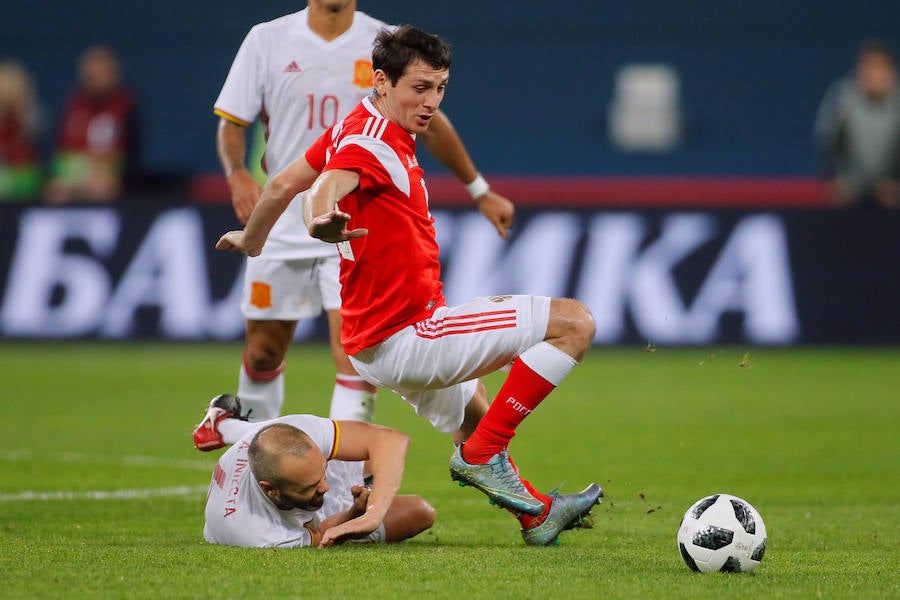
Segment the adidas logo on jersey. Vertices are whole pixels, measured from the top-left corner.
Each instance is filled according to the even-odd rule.
[[[299,66],[296,61],[292,61],[289,65],[284,68],[283,73],[297,73],[301,72],[301,68]]]

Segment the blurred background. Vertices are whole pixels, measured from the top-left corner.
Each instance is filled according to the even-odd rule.
[[[557,5],[529,0],[507,3],[359,1],[359,9],[390,23],[412,23],[441,35],[455,47],[450,89],[444,104],[479,168],[498,190],[520,206],[513,241],[503,246],[479,220],[462,188],[423,152],[441,237],[450,301],[492,291],[577,295],[601,317],[597,343],[900,343],[900,322],[890,311],[900,300],[896,270],[900,221],[889,205],[898,199],[895,187],[885,201],[836,199],[815,125],[828,89],[842,77],[853,77],[861,44],[873,37],[895,52],[900,45],[900,4],[893,2],[665,2],[658,0]],[[304,2],[157,2],[139,5],[83,0],[18,4],[0,20],[0,57],[6,68],[4,93],[20,117],[3,135],[21,143],[5,156],[7,202],[0,202],[0,335],[7,337],[91,337],[240,338],[242,322],[237,307],[240,261],[209,250],[221,231],[237,226],[215,153],[214,102],[243,37],[253,24],[304,8]],[[74,198],[57,179],[79,164],[66,150],[61,127],[89,47],[102,47],[98,79],[122,80],[120,104],[130,134],[115,154],[123,182],[103,181]],[[322,336],[321,322],[300,329],[300,338]]]
[[[527,0],[510,3],[411,2],[398,0],[360,1],[359,8],[387,22],[415,24],[444,36],[455,48],[451,87],[445,105],[485,173],[764,175],[814,175],[817,171],[811,133],[817,106],[830,82],[852,70],[858,45],[865,38],[878,37],[896,46],[900,40],[900,4],[889,2],[816,1],[706,2],[673,3],[656,0],[627,2],[557,4]],[[61,113],[68,93],[75,83],[78,54],[88,45],[110,45],[121,58],[124,77],[139,102],[140,168],[146,172],[185,178],[218,170],[213,144],[216,122],[211,108],[242,39],[252,25],[305,7],[303,0],[248,3],[229,0],[214,3],[162,1],[136,6],[99,0],[21,3],[0,22],[1,55],[20,59],[33,76],[49,121]],[[652,65],[666,71],[682,123],[672,151],[637,155],[623,151],[610,138],[609,112],[623,99],[623,70],[633,65]],[[44,152],[49,151],[52,125],[42,140]]]

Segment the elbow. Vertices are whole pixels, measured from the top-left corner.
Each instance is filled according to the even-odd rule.
[[[394,442],[397,446],[397,447],[401,448],[404,454],[407,452],[411,442],[411,438],[407,434],[394,430],[393,433]]]
[[[394,429],[386,428],[381,443],[386,450],[390,448],[390,453],[398,460],[404,463],[406,458],[411,441],[411,438],[407,435]]]

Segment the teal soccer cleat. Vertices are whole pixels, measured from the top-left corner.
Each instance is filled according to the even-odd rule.
[[[599,503],[603,493],[602,488],[596,483],[592,483],[581,492],[576,494],[558,494],[556,490],[552,490],[549,494],[553,500],[547,517],[539,526],[520,530],[526,545],[544,546],[557,542],[559,534],[563,531],[581,525],[582,521],[590,512],[593,506]]]
[[[463,459],[461,453],[461,445],[457,445],[451,458],[449,468],[452,479],[479,489],[489,497],[493,503],[516,512],[537,516],[543,513],[544,504],[530,494],[523,484],[516,470],[510,462],[507,450],[494,455],[487,464],[470,464]]]

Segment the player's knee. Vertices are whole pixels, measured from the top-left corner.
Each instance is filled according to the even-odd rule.
[[[432,527],[436,519],[436,511],[428,501],[421,497],[418,497],[412,508],[413,521],[417,524],[418,531],[415,533],[420,533]]]
[[[567,338],[568,345],[581,353],[586,352],[592,343],[596,330],[596,325],[590,309],[583,303],[576,299],[553,299],[553,309],[551,313],[551,327],[557,336]]]
[[[284,360],[284,353],[279,344],[266,340],[260,337],[253,338],[252,340],[248,338],[244,358],[246,364],[252,369],[256,371],[269,371],[278,369]]]

